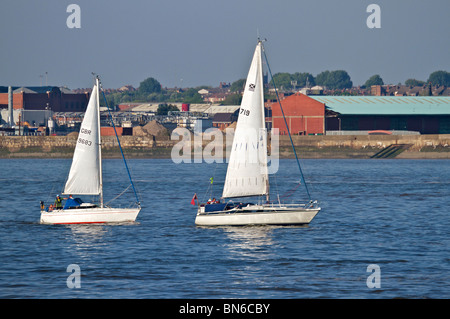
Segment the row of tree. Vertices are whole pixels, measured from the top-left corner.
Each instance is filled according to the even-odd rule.
[[[172,102],[195,103],[203,103],[203,100],[201,96],[198,92],[203,87],[192,88],[176,91],[163,89],[159,81],[151,77],[141,82],[139,88],[135,91],[116,92],[108,94],[106,98],[108,105],[112,106],[124,103],[135,102],[158,102],[165,103]]]
[[[206,86],[201,86],[194,88],[190,88],[179,91],[163,89],[159,81],[151,77],[141,82],[137,90],[130,92],[121,92],[111,93],[107,95],[108,105],[116,105],[129,102],[155,102],[168,103],[172,102],[195,103],[201,103],[204,101],[198,91],[203,88],[209,88]],[[270,83],[273,87],[274,83],[279,89],[288,90],[305,87],[311,87],[318,85],[333,90],[339,90],[347,88],[351,88],[353,84],[349,75],[345,70],[327,71],[320,72],[316,77],[309,73],[276,73]],[[412,86],[422,86],[427,83],[433,85],[446,86],[450,86],[450,72],[444,71],[436,71],[431,73],[427,81],[422,81],[414,79],[409,79],[405,81],[405,85]],[[230,90],[236,93],[230,95],[224,103],[227,104],[239,104],[241,99],[240,93],[245,85],[245,79],[240,79],[231,84]],[[378,74],[372,76],[365,82],[364,86],[369,88],[373,85],[385,85],[383,80]]]
[[[271,84],[276,84],[278,88],[282,88],[288,90],[296,88],[309,86],[310,87],[317,85],[325,87],[332,90],[350,88],[354,85],[353,84],[349,75],[346,71],[342,70],[330,71],[327,70],[320,73],[315,77],[309,73],[279,73],[275,74]],[[442,71],[436,71],[431,73],[427,81],[422,81],[414,79],[409,79],[405,81],[405,85],[410,86],[422,86],[427,83],[440,86],[450,86],[450,72]],[[380,75],[377,74],[372,76],[364,83],[363,87],[369,87],[373,85],[383,85],[385,84]]]

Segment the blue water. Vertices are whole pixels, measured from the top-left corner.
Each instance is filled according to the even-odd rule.
[[[195,191],[202,199],[209,186],[209,177],[215,175],[213,191],[220,195],[220,183],[224,178],[225,166],[213,164],[175,164],[170,160],[129,160],[143,208],[135,223],[123,225],[55,226],[39,224],[39,201],[44,200],[48,204],[61,189],[70,165],[70,160],[0,160],[0,298],[346,298],[450,298],[450,161],[442,160],[302,160],[303,168],[313,197],[319,199],[323,209],[308,227],[235,227],[201,228],[194,225],[196,209],[189,204]],[[105,201],[113,198],[127,186],[126,175],[119,160],[104,160]],[[271,189],[278,188],[281,194],[295,187],[298,177],[296,163],[291,160],[281,160],[279,174]],[[67,279],[72,273],[66,270],[72,263],[80,267],[80,288],[68,288]],[[366,281],[373,273],[366,270],[371,263],[379,266],[378,276],[380,287],[369,288]],[[117,205],[124,205],[133,199],[128,192],[117,200]],[[299,190],[294,196],[304,196]]]

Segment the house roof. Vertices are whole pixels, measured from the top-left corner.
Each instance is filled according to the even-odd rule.
[[[213,122],[217,123],[218,122],[230,123],[235,120],[235,114],[233,113],[216,113],[213,118]]]
[[[49,91],[62,91],[62,88],[61,88],[54,86],[25,86],[27,87],[21,86],[23,87],[12,86],[13,93],[22,93],[20,92],[28,93],[46,93]],[[8,87],[6,86],[0,86],[0,93],[8,93]],[[65,89],[65,93],[66,93],[71,90]]]
[[[326,108],[332,111],[345,115],[450,115],[450,97],[422,96],[410,97],[403,96],[399,97],[391,96],[308,96],[311,98],[325,104]]]

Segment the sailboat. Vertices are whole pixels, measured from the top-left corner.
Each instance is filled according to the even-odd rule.
[[[69,174],[62,195],[69,196],[63,207],[45,209],[41,201],[41,210],[40,223],[47,224],[76,224],[99,223],[110,223],[131,222],[135,221],[141,209],[139,201],[124,157],[123,157],[130,181],[136,196],[136,207],[128,208],[113,208],[104,204],[103,199],[102,161],[101,148],[100,119],[99,96],[99,89],[100,83],[97,75],[93,88],[79,133]],[[84,202],[79,198],[73,198],[72,195],[92,195],[99,196],[100,205]],[[120,142],[118,138],[117,139],[120,147]]]
[[[262,225],[288,225],[309,224],[320,210],[317,202],[310,199],[308,203],[284,204],[279,201],[271,204],[269,195],[270,187],[268,169],[267,142],[267,133],[265,125],[263,77],[262,59],[264,51],[262,41],[258,40],[247,78],[236,127],[222,194],[222,203],[214,203],[198,204],[198,210],[195,221],[196,226]],[[234,202],[238,198],[256,197],[265,198],[261,203],[247,202]],[[303,175],[299,164],[302,181],[305,186]]]

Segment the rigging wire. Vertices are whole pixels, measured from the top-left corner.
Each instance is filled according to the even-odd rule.
[[[270,68],[268,60],[266,55],[264,46],[262,45],[262,41],[260,41],[261,43],[262,49],[266,63],[267,67],[273,83],[278,103],[280,107],[287,130],[290,140],[294,153],[300,173],[301,177],[301,180],[305,187],[309,199],[311,202],[311,198],[308,187],[305,181],[303,173],[301,167],[293,141],[291,135],[286,119],[281,103],[279,96],[277,87]]]
[[[111,112],[108,105],[104,91],[102,86],[100,84],[102,94],[105,101],[105,102],[111,122],[112,126],[114,130],[122,157],[124,161],[124,162],[130,182],[136,198],[136,202],[139,207],[140,207],[140,203],[134,184],[132,180],[130,172],[124,155],[116,129],[111,113]]]

